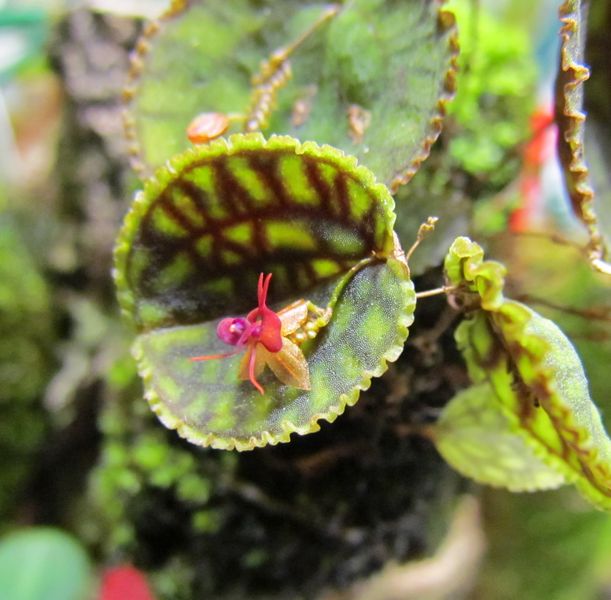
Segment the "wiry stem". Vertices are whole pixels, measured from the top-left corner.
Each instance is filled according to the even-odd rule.
[[[431,289],[416,293],[416,297],[417,299],[435,296],[437,295],[446,294],[450,293],[456,290],[456,286],[442,286],[442,287]]]
[[[289,59],[292,53],[323,25],[338,14],[340,5],[332,5],[325,9],[319,18],[293,42],[281,48],[274,51],[268,60],[262,62],[260,70],[251,80],[254,87],[249,110],[245,120],[244,131],[250,132],[259,130],[267,126],[267,122],[274,107],[278,91],[285,85],[292,75]]]
[[[415,250],[426,237],[428,235],[434,231],[435,225],[439,218],[434,216],[429,216],[426,221],[427,222],[421,224],[418,230],[416,240],[409,249],[406,254],[406,260],[408,262]]]
[[[562,305],[551,300],[534,295],[528,294],[520,294],[515,298],[521,302],[540,305],[558,311],[568,314],[575,315],[585,319],[611,323],[611,306],[606,306],[583,308]]]

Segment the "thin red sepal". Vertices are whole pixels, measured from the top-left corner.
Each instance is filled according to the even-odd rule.
[[[190,357],[190,361],[194,362],[226,358],[240,353],[242,350],[241,348],[232,352],[224,353],[207,355],[203,355],[194,357]]]
[[[256,352],[256,345],[250,346],[249,352],[250,352],[248,360],[249,372],[249,380],[262,396],[264,393],[264,389],[259,383],[256,378],[255,374]]]

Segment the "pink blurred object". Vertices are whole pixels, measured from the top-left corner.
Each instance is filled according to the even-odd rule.
[[[123,565],[121,566],[113,567],[106,570],[103,575],[98,600],[155,600],[144,575],[135,568],[129,565]]]

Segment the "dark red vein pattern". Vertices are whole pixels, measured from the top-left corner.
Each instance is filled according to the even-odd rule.
[[[181,164],[157,176],[166,184],[145,191],[146,208],[133,232],[125,266],[126,283],[135,298],[136,318],[142,328],[171,324],[185,324],[247,309],[251,304],[259,272],[274,272],[274,297],[280,300],[302,294],[317,284],[346,270],[365,256],[386,253],[392,244],[390,201],[385,188],[374,183],[371,174],[335,150],[310,146],[300,146],[294,141],[275,139],[272,149],[262,138],[248,137],[248,147],[228,146],[227,152],[209,151],[205,148],[183,156]],[[254,139],[259,139],[261,147],[253,147]]]

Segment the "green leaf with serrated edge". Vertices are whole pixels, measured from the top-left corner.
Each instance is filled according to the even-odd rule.
[[[320,418],[331,421],[358,400],[358,394],[400,354],[414,310],[415,296],[407,267],[401,259],[392,231],[393,201],[386,187],[376,183],[371,173],[338,150],[279,136],[266,140],[257,133],[217,141],[174,158],[147,183],[128,214],[115,251],[115,276],[122,310],[133,319],[140,334],[134,348],[150,404],[163,422],[197,444],[240,450],[288,440],[291,433],[317,431]],[[240,356],[194,363],[190,357],[232,350],[217,338],[216,328],[221,318],[238,315],[256,307],[257,278],[260,272],[274,273],[268,302],[276,311],[299,297],[333,309],[331,321],[319,332],[318,337],[302,346],[310,370],[311,388],[308,392],[279,383],[268,370],[259,378],[266,392],[261,396],[250,382],[237,379]]]
[[[556,488],[566,483],[564,476],[541,460],[530,445],[515,430],[496,400],[494,392],[488,383],[483,383],[459,392],[444,409],[434,428],[433,440],[439,452],[450,465],[462,474],[480,483],[496,487],[503,487],[515,492],[540,490]]]
[[[500,274],[495,262],[490,266],[470,240],[464,238],[452,247],[445,264],[450,267],[446,277],[459,287],[455,292],[459,302],[461,294],[474,294],[478,285],[487,293],[491,289],[497,289],[491,309],[474,310],[456,330],[456,339],[474,381],[489,383],[513,430],[521,435],[541,460],[564,476],[567,481],[574,483],[587,499],[600,508],[611,509],[611,443],[603,427],[599,412],[590,397],[587,382],[580,360],[570,342],[553,322],[542,317],[521,303],[502,298]],[[460,274],[458,264],[463,270],[463,283],[459,282]],[[489,278],[485,286],[478,277]],[[465,302],[473,306],[472,298]],[[492,274],[497,271],[496,282]]]
[[[353,155],[374,171],[378,179],[393,187],[412,176],[439,134],[447,100],[453,95],[457,47],[453,15],[440,9],[442,2],[363,0],[332,4],[305,0],[224,1],[179,2],[159,24],[149,27],[135,54],[126,93],[128,101],[127,129],[135,155],[143,168],[154,168],[164,163],[167,158],[189,146],[184,129],[197,114],[210,111],[241,115],[248,112],[253,89],[251,81],[274,51],[295,44],[330,7],[337,7],[339,12],[314,30],[289,56],[292,77],[279,89],[266,133],[290,134],[301,139],[331,144]],[[231,131],[242,131],[243,121],[234,121]]]

